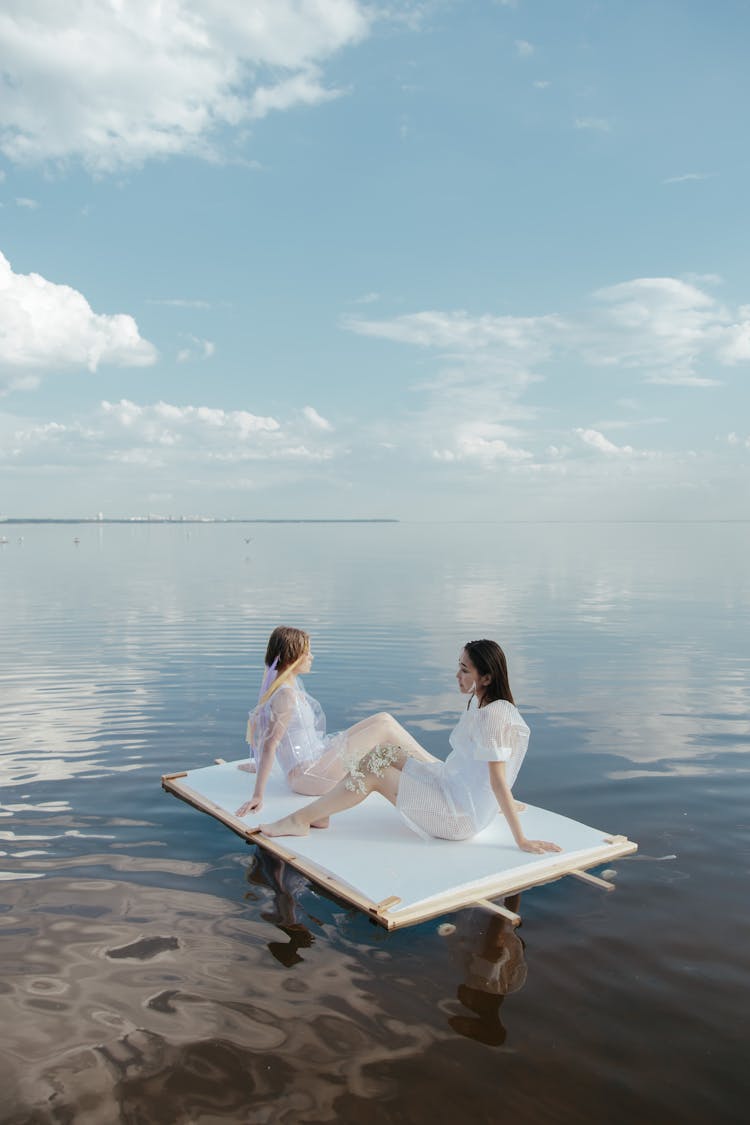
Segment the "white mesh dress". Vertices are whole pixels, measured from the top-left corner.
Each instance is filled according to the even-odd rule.
[[[277,735],[276,756],[283,771],[288,778],[293,773],[302,773],[326,779],[342,777],[342,766],[347,769],[346,753],[348,740],[346,732],[327,736],[325,714],[317,701],[304,690],[301,680],[297,678],[295,682],[283,684],[267,702],[250,713],[248,725],[248,742],[258,769],[265,745]]]
[[[397,807],[411,828],[424,836],[455,840],[468,839],[483,830],[498,813],[498,802],[491,787],[488,764],[493,761],[506,762],[506,777],[509,787],[513,785],[528,747],[530,733],[529,728],[514,705],[504,700],[492,702],[480,709],[473,698],[450,736],[451,752],[446,761],[425,762],[408,757],[402,772],[397,797]]]

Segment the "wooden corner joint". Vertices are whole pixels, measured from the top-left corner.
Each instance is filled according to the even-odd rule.
[[[385,912],[402,901],[400,897],[396,895],[392,895],[371,907],[369,912],[372,914],[379,915]]]

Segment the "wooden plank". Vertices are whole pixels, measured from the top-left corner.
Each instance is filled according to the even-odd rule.
[[[594,875],[584,870],[576,869],[569,872],[570,875],[580,880],[601,888],[607,891],[612,891],[616,888],[614,884],[600,877]]]
[[[382,912],[388,909],[394,905],[402,901],[400,897],[396,895],[391,895],[377,904],[376,909],[378,912]]]
[[[519,915],[500,904],[491,901],[487,899],[476,899],[476,905],[481,907],[501,916],[510,921],[513,926],[519,925],[522,919]]]

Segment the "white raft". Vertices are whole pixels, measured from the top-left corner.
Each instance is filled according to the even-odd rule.
[[[492,825],[471,840],[456,842],[422,838],[409,829],[394,808],[377,793],[358,806],[334,817],[328,830],[311,830],[307,837],[268,838],[259,832],[258,823],[276,820],[311,800],[290,792],[281,776],[274,774],[268,784],[261,813],[239,819],[234,812],[252,793],[254,777],[238,768],[248,759],[162,776],[163,788],[226,824],[249,843],[257,844],[285,861],[326,890],[369,914],[374,921],[390,930],[417,923],[466,906],[480,904],[518,923],[520,916],[489,900],[572,875],[611,891],[614,885],[585,870],[635,852],[638,845],[621,835],[613,835],[530,804],[521,815],[526,836],[556,841],[564,851],[540,855],[522,852],[515,843],[506,822],[500,813]]]

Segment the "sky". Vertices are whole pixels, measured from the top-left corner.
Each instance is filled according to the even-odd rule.
[[[3,0],[0,32],[0,517],[191,515],[244,518],[394,518],[414,520],[747,519],[750,458],[750,147],[747,142],[749,4],[744,0],[428,0],[400,3],[344,0]]]

